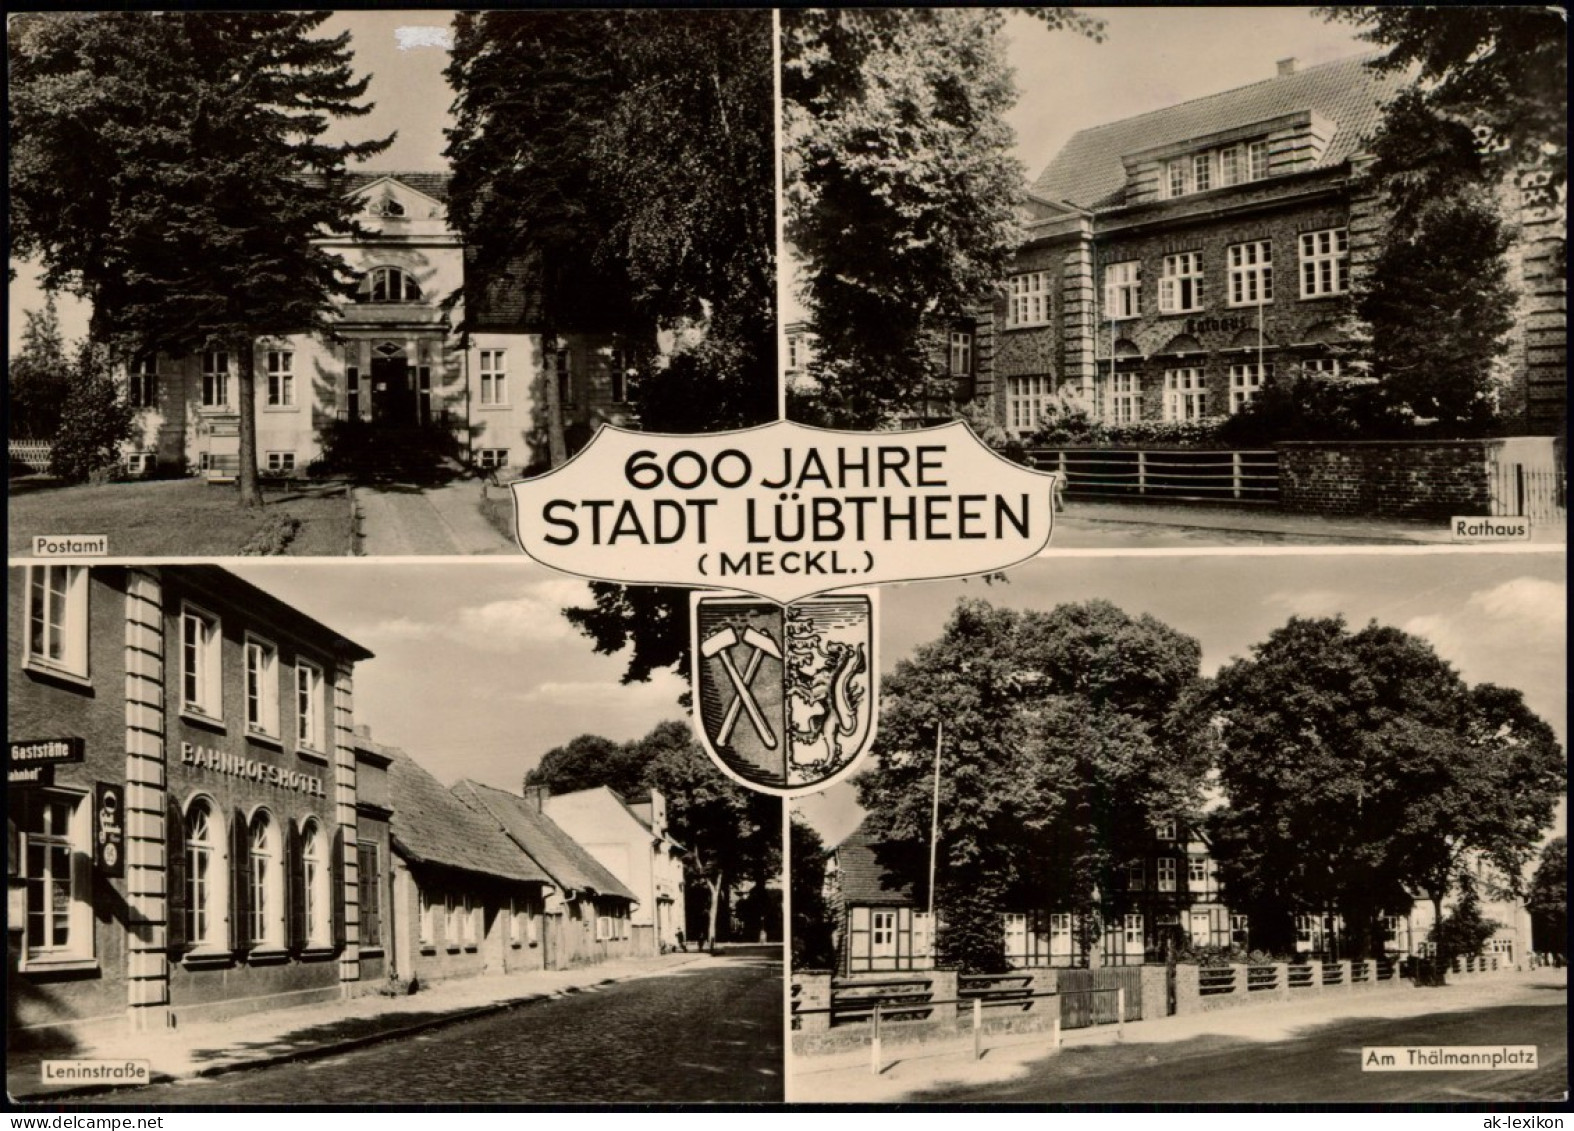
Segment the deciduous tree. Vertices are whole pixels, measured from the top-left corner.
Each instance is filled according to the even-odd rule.
[[[132,436],[133,413],[116,382],[107,349],[88,341],[79,344],[71,375],[59,409],[59,421],[50,451],[50,473],[70,482],[79,482],[108,472],[119,463],[121,445]]]
[[[1547,725],[1526,709],[1518,693],[1485,684],[1471,688],[1424,640],[1375,623],[1351,633],[1340,618],[1293,618],[1245,658],[1224,666],[1201,705],[1217,727],[1219,780],[1228,803],[1213,815],[1214,849],[1231,903],[1252,916],[1254,936],[1265,949],[1291,949],[1295,913],[1341,912],[1357,955],[1378,952],[1378,915],[1407,912],[1415,895],[1430,897],[1437,917],[1466,860],[1485,859],[1505,878],[1519,875],[1549,821],[1565,780],[1562,754]]]
[[[885,680],[881,727],[871,768],[857,779],[860,801],[869,814],[866,827],[880,844],[881,864],[927,898],[935,748],[942,722],[939,801],[940,825],[935,904],[943,924],[936,943],[941,960],[971,970],[998,970],[1003,961],[1000,913],[1008,908],[1081,910],[1089,918],[1115,894],[1126,863],[1151,843],[1153,825],[1162,818],[1187,818],[1199,805],[1206,755],[1182,709],[1198,678],[1200,645],[1148,616],[1133,618],[1103,600],[1059,607],[1049,612],[1016,612],[973,599],[960,603],[939,639],[918,649]]]
[[[1012,134],[1003,117],[1015,99],[1001,35],[1006,15],[999,9],[790,9],[782,12],[782,98],[787,147],[786,236],[803,264],[804,295],[817,341],[816,394],[793,405],[793,418],[838,427],[873,428],[923,397],[925,383],[937,375],[938,335],[947,320],[967,315],[1002,283],[1017,233],[1013,210],[1022,190],[1024,171],[1010,154]],[[1097,36],[1103,24],[1066,8],[1040,8],[1034,11],[1047,25]]]
[[[1526,904],[1532,915],[1536,950],[1563,953],[1567,950],[1567,902],[1568,880],[1567,845],[1565,837],[1559,836],[1548,842],[1543,850],[1526,899]]]
[[[332,119],[365,114],[366,79],[353,78],[348,37],[316,38],[327,13],[106,11],[94,13],[33,13],[10,26],[10,211],[14,251],[42,262],[45,288],[68,288],[91,301],[93,335],[123,358],[154,351],[185,355],[206,348],[230,351],[238,371],[241,500],[249,506],[262,503],[256,468],[254,351],[263,338],[323,329],[336,296],[350,291],[343,262],[314,242],[326,233],[350,231],[356,206],[339,181],[347,161],[381,152],[391,139],[332,145],[321,140]]]

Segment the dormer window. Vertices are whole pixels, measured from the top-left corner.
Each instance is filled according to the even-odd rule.
[[[363,278],[357,294],[357,301],[365,303],[404,303],[421,301],[421,291],[413,276],[398,267],[378,267],[368,272]]]
[[[1268,145],[1266,141],[1253,141],[1200,152],[1168,161],[1165,166],[1163,179],[1167,197],[1173,198],[1262,179],[1268,175]]]
[[[370,211],[372,215],[393,218],[406,216],[406,211],[403,205],[391,196],[385,196],[371,207]]]

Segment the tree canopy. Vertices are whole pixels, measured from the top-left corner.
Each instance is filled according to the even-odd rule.
[[[1497,176],[1528,170],[1533,173],[1533,195],[1545,204],[1561,205],[1567,178],[1567,12],[1553,6],[1430,6],[1332,6],[1319,9],[1326,19],[1348,22],[1362,29],[1361,37],[1386,49],[1375,65],[1384,71],[1415,72],[1412,90],[1429,113],[1465,124],[1475,132],[1483,158],[1491,164]]]
[[[742,788],[723,775],[697,745],[687,722],[672,721],[659,724],[640,740],[619,744],[598,736],[583,735],[551,751],[524,777],[525,786],[543,786],[555,794],[605,785],[631,799],[653,788],[665,795],[671,836],[685,848],[685,872],[692,885],[703,886],[709,897],[703,910],[690,901],[691,937],[698,937],[692,916],[705,914],[705,938],[715,939],[720,910],[742,882],[757,892],[780,873],[782,804],[776,799]]]
[[[1558,836],[1549,841],[1543,849],[1526,898],[1526,904],[1532,916],[1536,938],[1535,949],[1563,953],[1567,950],[1567,910],[1568,870],[1566,837]]]
[[[1147,616],[1133,618],[1104,600],[1061,606],[1049,612],[1019,612],[972,600],[959,603],[940,638],[919,648],[884,681],[881,725],[870,768],[856,782],[884,867],[911,883],[920,900],[926,899],[935,749],[940,738],[940,829],[935,904],[943,924],[936,941],[940,960],[968,970],[995,970],[1003,964],[999,915],[1004,906],[1037,906],[1053,892],[1089,917],[1119,888],[1116,877],[1147,846],[1160,819],[1188,820],[1199,807],[1208,751],[1182,707],[1194,693],[1200,665],[1199,643]]]
[[[1338,911],[1359,954],[1380,946],[1377,916],[1408,911],[1414,892],[1429,896],[1440,921],[1441,906],[1467,861],[1485,861],[1510,880],[1521,872],[1565,787],[1562,753],[1548,726],[1525,708],[1520,693],[1485,684],[1472,688],[1423,640],[1375,623],[1352,633],[1340,618],[1293,618],[1251,653],[1223,667],[1198,707],[1217,730],[1219,783],[1228,802],[1212,815],[1214,852],[1232,904],[1252,916],[1254,936],[1265,949],[1291,949],[1294,914]]]
[[[1374,168],[1389,214],[1377,257],[1357,305],[1357,313],[1370,326],[1372,368],[1389,411],[1404,417],[1442,421],[1448,428],[1478,431],[1490,426],[1497,416],[1498,361],[1506,353],[1517,297],[1510,284],[1506,255],[1513,239],[1501,216],[1498,191],[1468,126],[1437,114],[1420,94],[1408,90],[1391,102],[1373,146]]]
[[[71,382],[71,364],[67,356],[54,296],[50,294],[43,309],[26,311],[20,352],[10,356],[7,375],[8,425],[9,437],[17,439],[52,439],[58,431],[62,410]]]
[[[791,912],[791,967],[794,971],[808,969],[830,969],[835,963],[831,914],[826,902],[824,888],[826,878],[827,848],[818,833],[795,811],[791,814],[789,837]]]
[[[647,357],[634,395],[642,426],[653,431],[695,432],[762,423],[775,416],[775,342],[774,128],[771,17],[766,10],[628,10],[462,12],[456,19],[454,52],[447,76],[456,93],[454,126],[448,133],[453,176],[450,218],[477,249],[477,280],[525,262],[540,287],[543,318],[550,333],[621,327],[653,330],[694,330],[657,366]]]
[[[123,358],[159,351],[183,355],[203,349],[229,350],[238,371],[242,500],[260,504],[255,451],[254,349],[259,339],[322,329],[335,297],[350,291],[343,262],[313,241],[327,233],[350,231],[356,206],[339,181],[347,161],[380,153],[391,138],[339,145],[321,142],[332,119],[364,115],[367,78],[354,79],[347,34],[325,39],[313,36],[329,13],[108,11],[92,13],[29,13],[10,25],[10,214],[14,252],[41,262],[46,289],[68,288],[92,303],[92,336]]]

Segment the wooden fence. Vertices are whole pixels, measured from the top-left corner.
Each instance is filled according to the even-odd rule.
[[[1241,503],[1277,503],[1279,495],[1278,454],[1271,450],[1198,450],[1182,449],[1050,448],[1029,450],[1027,457],[1038,470],[1059,472],[1068,498],[1121,500],[1138,498],[1159,501],[1207,501]]]

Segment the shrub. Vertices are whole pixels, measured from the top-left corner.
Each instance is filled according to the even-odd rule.
[[[123,399],[110,371],[107,352],[101,347],[84,341],[78,352],[75,377],[62,404],[59,429],[50,454],[50,472],[69,482],[107,479],[120,464],[120,447],[133,435],[133,411]]]

